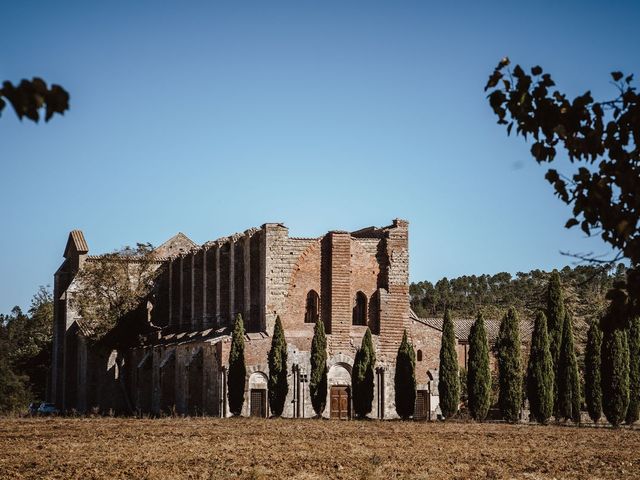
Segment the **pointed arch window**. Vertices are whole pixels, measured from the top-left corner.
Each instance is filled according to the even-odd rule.
[[[307,295],[306,299],[305,320],[304,318],[305,323],[316,323],[320,316],[320,298],[318,294],[315,290],[310,290]]]
[[[355,300],[355,304],[353,308],[353,315],[352,320],[353,325],[367,325],[367,296],[363,292],[359,291],[356,295]]]

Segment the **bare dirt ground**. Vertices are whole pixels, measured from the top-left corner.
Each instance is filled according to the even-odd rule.
[[[416,478],[426,479],[473,478],[640,478],[640,431],[625,429],[458,423],[418,423],[410,422],[231,419],[208,419],[204,418],[147,420],[108,418],[79,419],[0,419],[0,478],[23,479],[57,478],[62,479],[116,478],[157,479],[264,478],[310,479],[333,478],[357,479]]]

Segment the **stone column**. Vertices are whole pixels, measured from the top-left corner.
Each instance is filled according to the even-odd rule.
[[[202,328],[204,329],[209,328],[209,313],[207,307],[207,278],[208,274],[207,269],[207,257],[209,248],[208,246],[203,248],[202,255],[203,255],[202,272],[202,317],[203,315]]]
[[[221,278],[220,265],[220,244],[216,242],[215,251],[215,277],[216,279],[215,284],[216,288],[215,295],[215,326],[218,327],[220,326],[220,319],[221,315],[220,306],[221,303],[220,298],[220,282]]]
[[[168,290],[168,296],[169,296],[168,300],[169,310],[168,321],[168,325],[171,326],[173,322],[173,302],[172,293],[173,293],[172,289],[173,285],[172,286],[173,280],[173,263],[172,259],[169,259],[168,266],[169,271]]]
[[[191,252],[191,263],[190,274],[191,278],[190,285],[190,292],[191,312],[190,325],[192,330],[197,330],[196,324],[195,299],[195,258],[197,254],[196,252]]]
[[[233,237],[229,239],[229,274],[228,278],[229,284],[229,309],[228,316],[230,324],[233,324],[235,311],[234,312],[235,300],[235,243]]]
[[[333,347],[339,352],[349,347],[352,318],[352,301],[350,291],[351,238],[349,232],[339,232],[335,231],[329,233],[331,250],[330,277],[331,281],[330,290],[330,320]]]
[[[180,270],[179,274],[180,282],[180,286],[179,299],[180,297],[179,306],[179,314],[178,323],[181,330],[183,328],[184,320],[184,260],[184,254],[180,253]]]
[[[251,328],[253,332],[258,327],[252,324],[251,307],[251,298],[250,283],[251,279],[250,272],[250,243],[251,237],[249,232],[245,232],[245,235],[243,239],[244,245],[243,253],[244,269],[244,292],[243,299],[244,301],[243,316],[246,326]]]

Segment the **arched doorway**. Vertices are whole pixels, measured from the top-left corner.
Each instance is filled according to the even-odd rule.
[[[249,378],[249,410],[250,416],[266,418],[267,416],[267,376],[262,372],[253,372]]]
[[[330,367],[327,378],[329,401],[329,414],[330,418],[341,419],[349,419],[351,415],[351,366],[343,363],[338,363]]]

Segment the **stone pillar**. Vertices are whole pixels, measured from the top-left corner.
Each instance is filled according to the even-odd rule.
[[[168,303],[169,307],[168,320],[168,324],[170,327],[173,323],[173,290],[172,292],[173,284],[173,260],[169,258],[168,265],[169,274],[168,279]]]
[[[179,259],[179,277],[180,281],[179,302],[179,313],[178,323],[180,331],[183,327],[184,321],[184,254],[181,253]]]
[[[250,258],[251,254],[250,249],[250,243],[251,237],[249,232],[247,230],[243,239],[244,246],[243,251],[243,264],[244,280],[243,285],[244,289],[243,300],[243,317],[248,330],[255,331],[258,329],[258,325],[253,325],[251,311],[251,292],[250,288],[251,284],[250,265]]]
[[[209,315],[207,301],[207,289],[208,287],[207,282],[208,278],[207,263],[207,259],[209,248],[208,246],[203,247],[202,254],[203,255],[202,264],[202,326],[203,329],[209,328]]]
[[[386,233],[385,243],[386,247],[386,256],[388,261],[387,276],[387,294],[381,289],[381,301],[380,334],[380,344],[382,353],[390,359],[395,355],[401,341],[404,329],[409,327],[409,264],[408,241],[408,222],[403,220],[394,220],[392,225]]]
[[[215,253],[215,288],[216,286],[215,295],[215,326],[218,327],[220,326],[221,313],[220,286],[221,275],[220,266],[220,244],[216,242]]]
[[[230,238],[228,242],[229,248],[229,269],[228,274],[229,302],[229,307],[228,316],[231,326],[235,320],[235,313],[234,309],[235,303],[235,247],[233,238]]]
[[[350,333],[352,317],[352,301],[350,293],[351,269],[351,238],[348,232],[335,232],[329,232],[331,251],[330,278],[331,283],[330,288],[330,314],[333,354],[344,351],[350,347]]]
[[[192,252],[190,262],[191,260],[190,273],[190,295],[191,311],[190,326],[192,330],[197,330],[196,324],[197,320],[196,316],[195,301],[195,278],[195,258],[197,254],[196,252]]]

